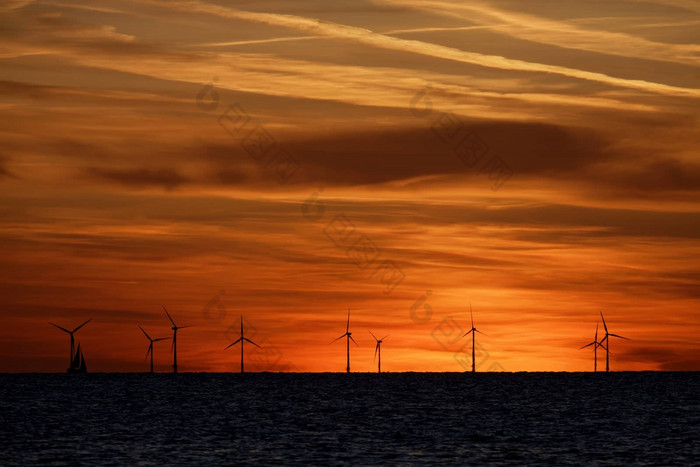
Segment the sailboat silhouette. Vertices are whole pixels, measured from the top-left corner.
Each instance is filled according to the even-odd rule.
[[[70,368],[68,368],[67,373],[87,373],[87,367],[85,361],[84,356],[81,350],[80,343],[78,343],[78,347],[72,360]]]

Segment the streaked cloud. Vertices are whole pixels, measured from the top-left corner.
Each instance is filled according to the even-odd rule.
[[[381,2],[398,6],[410,6],[435,14],[446,15],[485,25],[495,31],[522,39],[568,48],[621,56],[674,62],[695,66],[700,65],[700,45],[691,44],[659,43],[625,33],[584,29],[568,22],[551,20],[533,15],[512,12],[494,7],[484,2],[470,2],[469,4],[445,1],[421,0],[396,1],[392,0],[381,0]]]
[[[234,19],[240,19],[295,29],[320,35],[355,41],[368,45],[399,51],[410,52],[454,61],[507,70],[552,73],[574,78],[589,80],[611,85],[672,95],[700,97],[700,90],[669,85],[641,80],[625,79],[589,71],[512,59],[502,56],[481,54],[421,41],[401,39],[376,33],[371,30],[317,20],[317,19],[288,15],[242,11],[203,2],[192,1],[171,3],[171,6],[198,13],[206,13]]]

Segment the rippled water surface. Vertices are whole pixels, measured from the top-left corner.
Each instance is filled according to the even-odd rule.
[[[700,373],[637,373],[585,374],[541,373],[443,374],[409,373],[403,374],[185,374],[0,375],[0,464],[109,464],[113,465],[186,464],[348,464],[359,465],[427,463],[468,464],[553,464],[557,465],[610,464],[690,465],[700,463]]]

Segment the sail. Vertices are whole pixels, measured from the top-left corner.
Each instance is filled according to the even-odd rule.
[[[81,351],[80,344],[78,344],[78,346],[72,362],[71,369],[75,369],[79,368],[80,364],[80,358],[82,354]]]
[[[87,369],[85,361],[84,356],[81,351],[80,359],[80,363],[79,372],[84,373],[88,372],[87,371]]]

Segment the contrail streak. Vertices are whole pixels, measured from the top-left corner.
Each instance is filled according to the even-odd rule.
[[[666,95],[700,97],[700,90],[669,85],[641,80],[619,78],[596,72],[592,72],[553,65],[535,63],[499,56],[482,54],[416,40],[403,39],[379,34],[367,29],[298,16],[242,11],[198,1],[168,2],[168,8],[177,8],[184,11],[215,15],[219,17],[236,19],[295,29],[316,35],[348,40],[375,47],[417,54],[459,62],[506,70],[550,73],[568,77],[603,83],[608,85],[641,90]],[[161,4],[150,0],[145,3]]]

